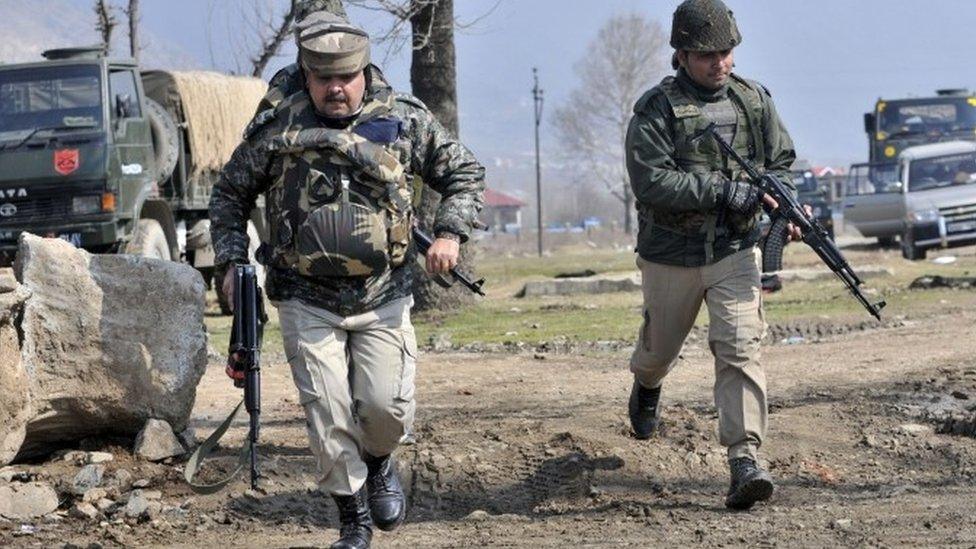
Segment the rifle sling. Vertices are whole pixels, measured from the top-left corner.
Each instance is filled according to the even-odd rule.
[[[248,465],[250,457],[250,450],[249,441],[246,437],[240,451],[237,468],[226,477],[216,482],[208,484],[197,484],[193,480],[200,468],[226,432],[240,411],[244,403],[243,398],[229,415],[207,439],[192,453],[185,466],[184,478],[194,493],[205,495],[216,493],[238,477],[243,469]]]

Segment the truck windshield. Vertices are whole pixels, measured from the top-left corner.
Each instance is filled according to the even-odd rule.
[[[976,102],[968,98],[946,98],[942,99],[918,100],[886,103],[879,113],[879,129],[890,136],[923,132],[947,132],[964,130],[976,127]]]
[[[44,127],[101,127],[102,121],[101,83],[100,71],[98,65],[44,67],[4,70],[0,70],[0,140],[19,139],[26,132]]]
[[[964,185],[976,182],[976,153],[963,153],[930,158],[920,159],[912,161],[909,167],[908,183],[910,192],[954,185]]]

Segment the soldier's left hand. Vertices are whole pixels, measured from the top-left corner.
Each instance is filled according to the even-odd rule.
[[[426,255],[426,268],[429,273],[434,274],[447,274],[449,270],[457,265],[459,253],[459,243],[453,239],[445,238],[437,238],[430,247]]]
[[[787,227],[788,232],[792,241],[798,241],[802,239],[802,233],[799,227],[796,227],[794,224],[790,223]],[[803,207],[805,213],[808,218],[812,218],[813,214],[811,206],[804,204]]]

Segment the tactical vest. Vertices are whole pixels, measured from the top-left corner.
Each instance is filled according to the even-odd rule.
[[[673,158],[681,170],[688,173],[707,173],[720,172],[734,181],[745,176],[726,156],[713,138],[692,139],[712,121],[705,115],[703,102],[691,96],[682,89],[674,77],[666,77],[658,87],[667,100],[674,118],[671,133],[674,149]],[[757,166],[763,166],[766,160],[762,129],[763,105],[760,94],[753,84],[733,74],[729,82],[729,98],[738,112],[737,127],[733,134],[733,147]],[[738,233],[747,233],[758,220],[754,217],[730,216],[726,220],[724,213],[682,212],[655,210],[645,214],[649,221],[667,230],[689,235],[706,234],[706,257],[711,260],[713,243],[717,235],[726,234],[730,229]]]
[[[410,243],[412,218],[411,180],[392,146],[400,137],[402,122],[392,115],[393,93],[381,93],[369,102],[348,129],[329,129],[318,123],[308,95],[303,92],[288,98],[276,110],[276,116],[287,116],[288,126],[264,143],[268,153],[282,158],[282,173],[268,190],[269,249],[262,257],[272,266],[295,269],[300,274],[311,277],[353,277],[374,276],[403,263]]]

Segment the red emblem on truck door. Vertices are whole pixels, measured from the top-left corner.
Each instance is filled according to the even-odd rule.
[[[63,149],[55,151],[54,156],[54,168],[56,172],[62,175],[68,175],[76,170],[79,165],[79,149]]]

